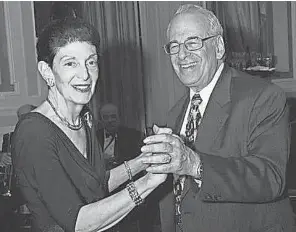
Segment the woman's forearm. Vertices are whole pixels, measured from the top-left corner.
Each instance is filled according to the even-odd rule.
[[[127,181],[129,178],[127,170],[124,164],[122,164],[110,170],[110,177],[108,183],[109,192],[111,192],[123,183]],[[127,162],[129,167],[130,167],[132,175],[133,176],[144,170],[146,170],[145,169],[147,165],[146,165],[141,162],[139,157],[136,158],[128,161]]]
[[[82,207],[79,212],[76,223],[75,232],[81,232],[100,231],[108,228],[114,225],[133,209],[135,207],[135,203],[131,198],[128,191],[125,189],[111,196],[101,200]],[[135,182],[135,186],[138,192],[142,199],[143,199],[157,187],[159,183],[153,183],[153,181],[147,181],[147,175],[146,175]]]

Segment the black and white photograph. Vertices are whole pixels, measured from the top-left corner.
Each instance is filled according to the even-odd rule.
[[[0,216],[0,232],[268,232],[296,232],[296,2],[292,1],[0,1]]]

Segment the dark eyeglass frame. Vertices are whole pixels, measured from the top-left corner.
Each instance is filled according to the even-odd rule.
[[[174,55],[179,53],[180,49],[180,45],[184,44],[184,45],[186,49],[186,50],[191,51],[195,51],[201,49],[204,45],[204,41],[208,40],[214,37],[219,36],[217,35],[213,35],[205,38],[201,38],[197,36],[189,37],[182,43],[177,43],[179,42],[175,40],[170,42],[167,44],[163,46],[165,53],[169,55]],[[186,44],[189,40],[193,40],[191,39],[199,39],[201,42],[201,46],[199,48],[193,49],[188,49],[187,44]],[[169,53],[168,50],[169,52],[169,46],[173,43],[179,44],[178,45],[178,51],[173,53]]]

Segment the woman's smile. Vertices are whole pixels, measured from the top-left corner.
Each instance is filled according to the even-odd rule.
[[[73,88],[77,91],[82,93],[86,93],[90,91],[91,91],[91,84],[75,84],[77,85],[72,85]]]

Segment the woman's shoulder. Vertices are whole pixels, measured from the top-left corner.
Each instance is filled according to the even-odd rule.
[[[49,154],[55,154],[52,149],[56,149],[56,133],[54,128],[52,128],[52,122],[45,116],[40,113],[36,112],[30,112],[20,118],[17,124],[13,133],[12,140],[12,154],[16,161],[23,158],[21,157],[31,157],[27,160],[35,159],[40,161],[40,154],[43,154],[42,158],[46,157],[45,153],[49,150]],[[50,155],[46,156],[50,158]]]
[[[42,136],[46,136],[51,134],[54,133],[53,128],[52,122],[45,116],[38,112],[31,112],[22,116],[19,120],[15,128],[14,133],[15,134],[20,134],[25,135],[34,134]]]

